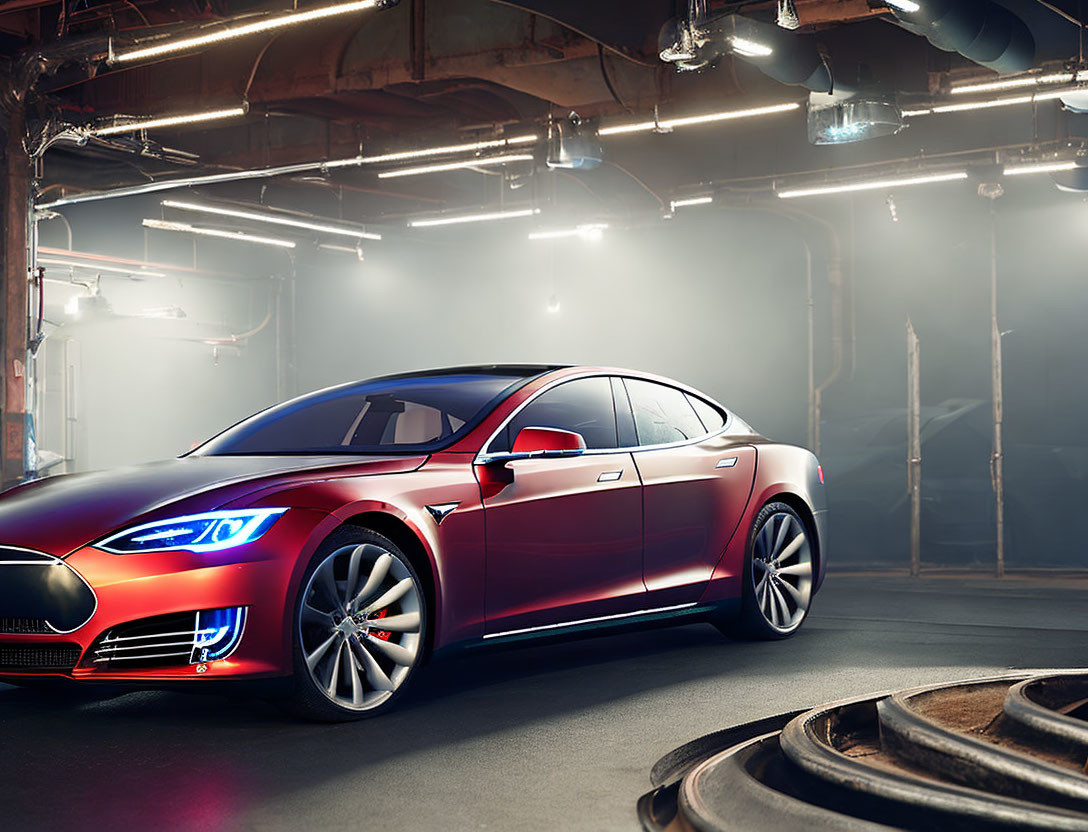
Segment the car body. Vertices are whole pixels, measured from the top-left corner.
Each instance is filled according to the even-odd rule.
[[[811,452],[766,440],[728,410],[694,389],[656,375],[608,368],[522,365],[494,365],[408,373],[318,391],[258,413],[181,458],[110,471],[56,476],[22,485],[0,496],[0,682],[52,677],[147,684],[296,677],[312,659],[314,682],[341,690],[320,717],[381,709],[410,670],[432,651],[660,620],[733,622],[755,587],[769,568],[762,564],[745,590],[752,550],[800,537],[809,565],[794,622],[799,625],[825,572],[823,474]],[[783,506],[766,534],[752,527],[767,506]],[[411,656],[411,666],[375,666],[370,655]],[[413,633],[377,629],[376,619],[416,623]],[[384,607],[363,609],[364,594],[380,592]],[[771,637],[790,633],[786,605]],[[388,690],[372,697],[370,671]]]

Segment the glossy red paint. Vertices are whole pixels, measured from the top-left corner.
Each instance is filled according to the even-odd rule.
[[[642,579],[642,494],[638,475],[629,452],[565,458],[515,460],[507,463],[514,482],[484,503],[487,531],[486,609],[487,629],[490,633],[637,609],[645,590]],[[618,479],[601,481],[602,476],[619,473]]]
[[[644,548],[643,559],[646,586],[650,590],[685,588],[684,600],[697,600],[734,533],[748,503],[756,470],[756,449],[751,446],[739,446],[732,439],[718,436],[697,444],[636,452],[634,459],[643,482],[644,506]],[[717,467],[720,462],[727,462],[730,467]]]
[[[552,428],[524,427],[518,434],[513,444],[512,453],[541,453],[586,450],[585,439],[575,432]]]
[[[394,539],[425,576],[434,648],[473,642],[496,634],[682,604],[715,604],[740,597],[740,579],[751,521],[767,501],[785,496],[801,509],[817,542],[820,579],[826,564],[822,535],[826,506],[815,456],[802,449],[773,443],[744,429],[730,427],[698,441],[659,448],[588,451],[582,455],[496,460],[484,465],[478,457],[490,438],[516,410],[552,385],[584,376],[615,375],[659,381],[693,394],[698,392],[661,377],[623,370],[577,367],[548,371],[524,384],[453,445],[430,455],[343,457],[192,457],[107,472],[45,479],[0,495],[0,546],[22,547],[61,557],[93,587],[98,603],[91,620],[68,636],[0,633],[0,644],[76,643],[84,653],[71,678],[154,681],[279,676],[292,672],[293,608],[307,564],[324,539],[343,524],[367,525]],[[151,616],[232,606],[246,606],[248,618],[240,646],[229,658],[199,667],[190,664],[122,672],[96,667],[87,651],[110,627]],[[260,540],[216,553],[179,551],[117,556],[91,544],[125,527],[206,511],[266,507],[288,509]],[[525,438],[532,450],[570,450],[573,441],[543,430]],[[439,523],[426,506],[457,503]],[[0,671],[0,676],[46,675]]]

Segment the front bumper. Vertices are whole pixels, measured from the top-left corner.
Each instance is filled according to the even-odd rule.
[[[88,546],[71,553],[57,569],[75,572],[93,591],[97,603],[88,621],[72,631],[27,632],[39,628],[24,623],[34,612],[21,606],[18,625],[4,623],[17,620],[0,609],[0,628],[17,631],[0,633],[0,662],[5,655],[25,658],[24,648],[40,654],[58,650],[80,656],[71,669],[28,669],[0,665],[0,679],[61,676],[83,680],[151,682],[234,677],[256,678],[289,674],[294,591],[302,569],[330,518],[326,513],[307,509],[291,509],[258,541],[218,552],[200,553],[178,551],[117,556]],[[162,666],[127,668],[115,663],[95,663],[93,649],[109,631],[142,619],[223,608],[245,608],[245,628],[236,650],[223,660],[191,664],[186,656]]]

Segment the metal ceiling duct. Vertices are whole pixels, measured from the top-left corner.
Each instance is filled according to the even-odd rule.
[[[1027,70],[1034,65],[1036,46],[1032,33],[1022,20],[1003,6],[989,0],[924,0],[915,11],[909,12],[889,4],[898,23],[907,30],[926,38],[936,47],[945,51],[956,52],[977,63],[1003,74]]]
[[[732,15],[727,19],[730,25],[726,27],[730,37],[738,37],[765,46],[772,51],[767,55],[746,55],[734,50],[735,57],[753,65],[770,77],[784,84],[804,86],[810,90],[823,93],[831,92],[839,87],[826,60],[817,47],[815,37],[799,35],[770,23],[766,23],[737,15]]]
[[[689,71],[703,69],[727,54],[751,64],[773,79],[787,85],[800,85],[817,92],[829,93],[835,85],[831,70],[811,36],[799,35],[771,24],[734,14],[729,14],[703,20],[676,18],[666,23],[659,35],[659,56],[679,69]]]

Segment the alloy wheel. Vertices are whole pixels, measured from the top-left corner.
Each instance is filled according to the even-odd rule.
[[[752,560],[752,577],[755,600],[765,621],[778,633],[787,633],[797,628],[804,618],[810,603],[812,587],[812,557],[810,544],[803,526],[794,514],[780,511],[768,516],[755,536]]]
[[[405,562],[396,554],[374,543],[346,545],[332,552],[317,566],[302,593],[298,635],[312,684],[337,706],[354,711],[370,710],[384,704],[403,683],[419,658],[423,641],[420,586]]]

